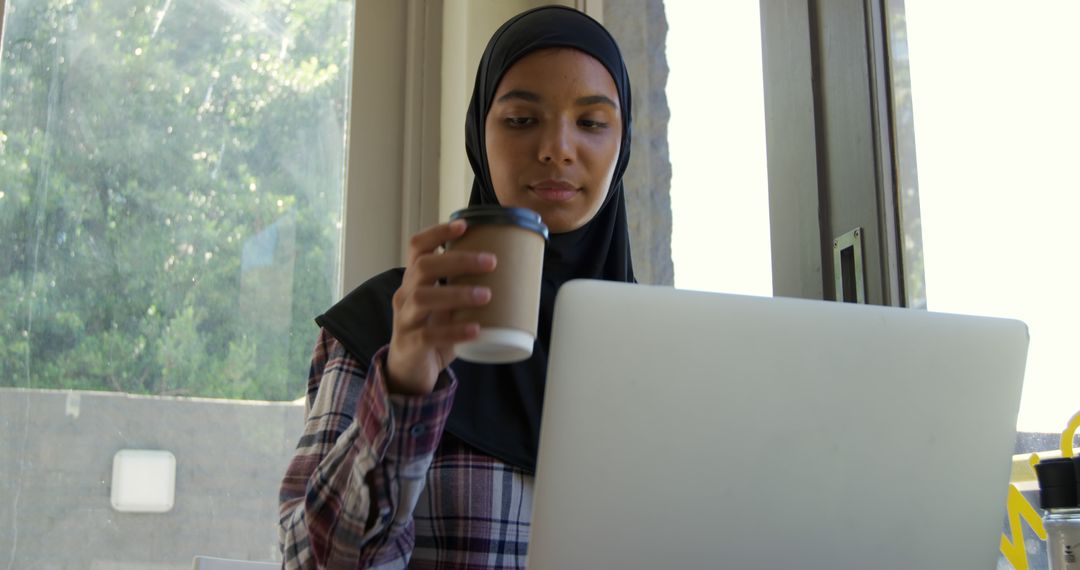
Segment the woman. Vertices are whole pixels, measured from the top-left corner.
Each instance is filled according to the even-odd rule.
[[[562,283],[577,277],[633,282],[622,182],[629,156],[631,102],[628,75],[615,41],[596,21],[566,7],[544,7],[519,14],[496,31],[482,56],[466,120],[467,153],[475,175],[470,203],[528,207],[540,213],[551,232],[544,259],[538,340],[530,360],[510,365],[485,365],[453,360],[453,344],[476,336],[477,323],[449,324],[452,309],[488,303],[492,292],[482,288],[438,285],[442,278],[491,271],[498,262],[492,255],[439,251],[439,245],[465,233],[462,221],[435,226],[412,236],[407,266],[373,277],[316,320],[322,327],[311,365],[305,431],[281,487],[281,540],[286,568],[522,568],[525,561],[541,408],[555,294]]]

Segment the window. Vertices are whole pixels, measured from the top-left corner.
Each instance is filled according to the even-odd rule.
[[[672,172],[671,195],[673,220],[672,253],[676,288],[770,296],[772,292],[768,191],[766,176],[765,137],[759,6],[756,1],[706,3],[683,0],[664,3],[668,21],[667,54],[670,70],[667,93],[671,114],[668,130]],[[710,38],[708,49],[702,49],[700,38]]]
[[[1,382],[20,387],[110,390],[133,393],[280,400],[300,397],[314,330],[309,316],[328,304],[335,289],[343,166],[343,134],[348,88],[350,3],[331,1],[292,4],[284,2],[34,2],[9,0],[3,62],[0,177],[5,181],[0,209],[0,235],[6,237],[2,283],[5,324]]]
[[[317,328],[311,320],[338,295],[346,116],[349,106],[353,2],[344,0],[109,0],[6,0],[0,79],[0,343],[0,473],[4,482],[0,546],[9,567],[188,566],[194,553],[267,560],[276,558],[276,489],[302,424],[301,397]],[[171,512],[151,515],[120,513],[109,507],[112,457],[122,449],[166,450],[174,456],[177,500]]]
[[[906,0],[906,25],[910,63],[911,100],[918,165],[918,186],[901,187],[901,197],[918,198],[921,218],[906,222],[921,227],[925,267],[925,298],[929,310],[1018,318],[1029,324],[1030,344],[1018,431],[1057,434],[1080,408],[1080,369],[1075,358],[1075,323],[1080,317],[1080,298],[1075,290],[1080,271],[1076,266],[1074,219],[1080,207],[1074,172],[1079,149],[1080,113],[1076,109],[1077,87],[1067,72],[1080,57],[1080,43],[1069,24],[1080,18],[1080,4],[1063,0],[1037,3],[1003,2],[991,6],[974,1],[944,3]],[[1053,440],[1035,445],[1040,450],[1057,448]]]

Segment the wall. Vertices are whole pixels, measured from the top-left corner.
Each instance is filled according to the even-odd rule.
[[[609,1],[604,3],[604,24],[619,43],[629,71],[633,96],[633,123],[631,160],[624,181],[635,274],[639,282],[649,284],[674,285],[674,272],[671,257],[672,215],[670,197],[671,168],[667,140],[667,127],[670,116],[666,94],[668,70],[665,48],[668,28],[662,0]]]
[[[134,396],[110,393],[0,388],[0,476],[0,566],[7,568],[72,569],[188,569],[195,554],[257,560],[280,560],[277,547],[277,489],[303,426],[303,406],[299,403],[235,402],[220,400]],[[175,504],[170,513],[138,514],[114,512],[110,504],[113,455],[121,449],[150,449],[171,451],[177,459]]]

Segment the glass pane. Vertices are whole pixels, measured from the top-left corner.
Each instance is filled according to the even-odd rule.
[[[1075,221],[1080,205],[1075,169],[1080,151],[1080,113],[1076,105],[1080,90],[1071,72],[1080,58],[1080,38],[1073,28],[1080,15],[1080,3],[1068,0],[986,2],[970,0],[943,3],[930,0],[906,0],[911,86],[918,165],[918,193],[924,249],[926,302],[930,310],[1021,318],[1029,326],[1031,340],[1018,428],[1023,432],[1061,433],[1070,417],[1080,409],[1080,366],[1076,359],[1075,323],[1080,319]],[[1041,449],[1056,448],[1043,438]]]
[[[0,564],[9,568],[189,568],[195,553],[269,561],[276,557],[277,487],[301,427],[307,368],[317,329],[312,320],[336,295],[353,12],[352,0],[6,0],[0,79],[0,408]],[[133,489],[117,479],[112,457],[122,449],[164,451],[175,457],[175,501],[170,512],[132,515],[111,501]]]
[[[0,274],[5,331],[0,384],[20,387],[107,390],[135,393],[282,400],[300,396],[315,329],[310,317],[330,303],[336,282],[348,61],[349,3],[330,0],[300,2],[270,1],[238,3],[221,0],[146,3],[134,0],[61,2],[9,1],[2,67],[0,232],[5,245]]]
[[[772,286],[759,4],[756,0],[733,2],[699,2],[695,0],[670,0],[664,3],[669,27],[667,38],[667,58],[670,69],[666,93],[671,113],[668,136],[672,169],[671,200],[673,217],[672,250],[676,288],[771,296]],[[707,49],[703,49],[702,38],[708,38]]]

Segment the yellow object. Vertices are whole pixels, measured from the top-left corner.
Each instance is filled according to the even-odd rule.
[[[1026,484],[1034,485],[1037,481],[1034,466],[1042,460],[1063,457],[1072,457],[1080,454],[1080,448],[1070,448],[1067,454],[1063,454],[1058,450],[1041,451],[1036,453],[1026,454],[1020,454],[1012,456],[1012,468],[1010,478],[1010,483],[1017,484],[1024,488]]]
[[[1072,447],[1073,440],[1080,428],[1080,410],[1069,421],[1061,436],[1059,450],[1048,451],[1036,453],[1014,455],[1007,499],[1007,512],[1011,537],[1001,534],[1000,552],[1016,570],[1028,570],[1029,566],[1023,536],[1022,518],[1042,541],[1047,540],[1047,534],[1039,513],[1035,508],[1023,495],[1017,486],[1019,484],[1028,488],[1038,482],[1034,468],[1041,460],[1062,457],[1070,458],[1077,456],[1078,449]]]
[[[1015,485],[1010,485],[1007,500],[1007,511],[1010,529],[1011,541],[1003,532],[1000,544],[1000,551],[1016,570],[1029,570],[1027,554],[1023,538],[1023,530],[1021,524],[1021,517],[1029,525],[1040,539],[1046,540],[1047,535],[1039,514],[1020,492]]]

